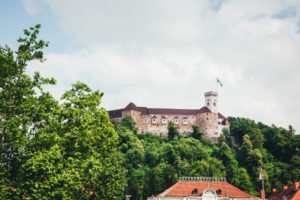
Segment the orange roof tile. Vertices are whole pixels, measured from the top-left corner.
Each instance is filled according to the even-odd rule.
[[[167,196],[200,196],[206,188],[207,189],[211,189],[217,191],[219,190],[218,196],[238,197],[241,198],[254,198],[254,197],[226,182],[204,182],[194,181],[196,182],[190,181],[179,181],[174,185],[163,192],[159,195],[158,196],[158,197]],[[193,189],[197,189],[197,193],[192,194]]]
[[[278,191],[273,193],[268,196],[268,200],[282,200],[284,196],[288,199],[286,200],[300,200],[300,190],[298,187],[297,189],[293,188],[289,188],[287,189],[280,190]]]

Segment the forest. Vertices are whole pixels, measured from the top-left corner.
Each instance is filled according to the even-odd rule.
[[[7,46],[0,46],[0,199],[124,199],[125,194],[130,194],[134,200],[145,199],[150,196],[158,194],[177,182],[180,176],[202,176],[225,177],[229,183],[257,197],[262,184],[258,177],[262,167],[265,180],[266,193],[270,193],[271,188],[280,188],[284,185],[291,185],[294,180],[300,180],[300,135],[295,134],[292,128],[288,130],[274,125],[269,126],[250,119],[234,117],[228,117],[231,124],[230,130],[223,130],[219,143],[215,144],[206,138],[197,125],[193,125],[193,133],[189,136],[180,135],[177,128],[171,121],[168,125],[169,137],[164,138],[150,134],[140,134],[132,118],[126,117],[120,122],[111,122],[107,112],[100,104],[104,93],[97,90],[93,91],[85,84],[81,82],[74,83],[71,88],[63,94],[60,100],[55,99],[46,89],[45,85],[55,85],[55,78],[44,78],[37,72],[32,76],[26,74],[26,69],[32,61],[45,62],[43,48],[47,47],[48,43],[38,39],[40,25],[24,30],[24,37],[18,39],[19,45],[18,49],[14,50]]]

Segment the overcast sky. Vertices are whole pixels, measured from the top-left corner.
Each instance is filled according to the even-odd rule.
[[[87,83],[91,87],[104,92],[102,106],[109,110],[125,107],[129,102],[133,102],[138,106],[176,108],[201,108],[204,104],[204,92],[216,89],[216,77],[220,78],[224,85],[219,90],[219,110],[224,116],[245,117],[260,121],[269,125],[273,124],[286,128],[291,124],[300,133],[300,0],[253,0],[249,1],[233,0],[87,0],[26,0],[20,1],[3,0],[0,7],[0,45],[8,44],[13,47],[17,46],[16,39],[22,34],[22,30],[38,23],[42,24],[41,38],[50,42],[49,48],[45,50],[47,61],[41,64],[32,63],[27,72],[40,71],[43,76],[56,78],[57,85],[49,89],[57,98],[77,80]]]

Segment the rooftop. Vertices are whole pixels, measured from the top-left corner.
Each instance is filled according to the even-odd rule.
[[[199,177],[183,177],[185,178],[180,178],[178,182],[160,194],[158,197],[171,196],[201,196],[204,191],[204,190],[209,189],[216,191],[217,195],[225,197],[225,196],[229,197],[244,198],[254,198],[254,197],[247,193],[226,182],[225,178],[200,177]]]
[[[209,113],[211,112],[210,109],[205,106],[199,109],[181,109],[161,108],[153,108],[141,107],[137,107],[134,103],[130,102],[125,108],[121,109],[114,110],[108,111],[110,118],[121,118],[122,116],[122,111],[125,110],[133,110],[141,112],[142,115],[156,114],[183,115],[195,115],[199,113]],[[219,113],[219,118],[226,119],[224,116]]]
[[[268,195],[268,200],[284,200],[282,199],[291,200],[300,200],[300,193],[299,182],[296,182],[294,184],[294,187],[289,188],[285,188],[281,190],[271,193],[273,194]],[[295,184],[296,183],[296,186]]]

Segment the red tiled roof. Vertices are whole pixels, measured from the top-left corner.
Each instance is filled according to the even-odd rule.
[[[183,115],[195,115],[199,113],[203,113],[210,112],[208,113],[212,112],[206,107],[202,107],[201,109],[175,109],[159,108],[148,108],[148,113],[151,114],[166,114]]]
[[[111,119],[114,118],[121,118],[122,117],[122,113],[123,109],[116,109],[118,110],[114,110],[108,111],[108,113]]]
[[[228,119],[221,114],[222,113],[218,113],[218,118],[221,119],[226,119],[224,120]]]
[[[273,193],[269,195],[267,199],[270,200],[282,200],[284,196],[288,199],[286,200],[300,200],[300,190],[298,187],[297,189],[293,188],[286,188],[288,189],[284,189]]]
[[[226,182],[207,182],[179,181],[174,185],[169,188],[159,195],[158,196],[158,197],[167,196],[200,196],[206,188],[207,189],[211,189],[217,191],[219,191],[218,196],[224,196],[240,198],[254,198],[254,197]],[[193,189],[197,189],[197,193],[192,194]]]
[[[126,110],[136,110],[137,108],[135,104],[131,102],[123,109]]]

